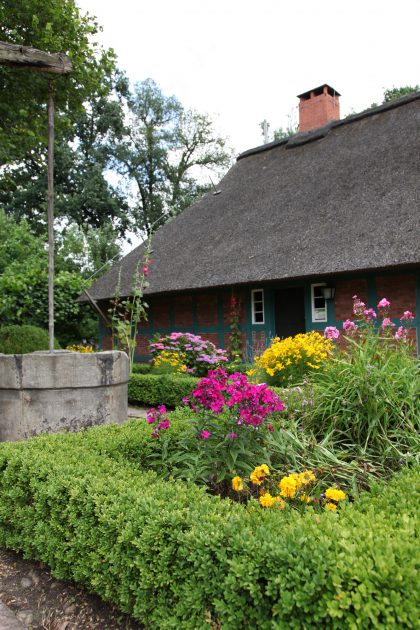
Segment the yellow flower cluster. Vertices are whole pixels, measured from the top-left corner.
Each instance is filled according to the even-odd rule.
[[[232,489],[237,492],[239,492],[243,490],[244,486],[242,478],[238,476],[235,476],[232,480]]]
[[[270,493],[266,492],[259,497],[259,502],[262,507],[276,507],[282,510],[286,507],[286,503],[284,500],[277,496],[273,497]]]
[[[325,505],[326,510],[334,511],[337,510],[337,505],[340,501],[344,501],[347,497],[345,493],[341,490],[336,488],[328,488],[325,493],[325,496],[328,501]]]
[[[66,350],[70,350],[74,352],[85,353],[93,353],[94,351],[93,347],[89,345],[77,344],[71,344],[73,345],[66,346]]]
[[[315,480],[315,476],[313,472],[308,470],[306,470],[301,473],[293,473],[281,479],[279,483],[280,493],[281,497],[294,498],[299,491],[309,485]],[[300,498],[302,501],[309,502],[310,500],[306,494],[302,494]]]
[[[153,360],[153,365],[156,367],[170,367],[175,368],[175,371],[180,372],[186,372],[187,368],[184,364],[183,357],[179,353],[167,351],[166,350],[160,352]]]
[[[280,340],[279,338],[274,338],[270,347],[266,349],[262,355],[255,360],[257,367],[263,370],[269,375],[273,377],[288,369],[319,369],[321,365],[328,357],[332,347],[332,339],[324,339],[322,335],[315,331],[307,333],[300,334]]]
[[[255,485],[261,485],[263,482],[266,476],[270,475],[270,472],[268,467],[265,463],[261,465],[256,467],[252,473],[251,472],[250,479],[251,483]]]

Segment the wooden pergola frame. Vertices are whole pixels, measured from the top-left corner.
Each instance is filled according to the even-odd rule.
[[[49,353],[54,352],[54,224],[54,172],[53,168],[54,154],[54,111],[53,84],[50,77],[48,89],[48,191],[47,195],[48,203],[48,302],[49,324]],[[53,54],[33,48],[4,42],[0,42],[0,65],[44,73],[60,75],[67,74],[72,71],[72,63],[68,56],[60,53]]]

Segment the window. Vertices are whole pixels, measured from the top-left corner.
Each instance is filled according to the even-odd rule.
[[[264,293],[263,289],[257,289],[251,291],[252,299],[252,324],[264,324]]]
[[[321,288],[326,284],[325,283],[313,284],[311,286],[312,322],[327,322],[327,306],[326,301],[322,294]]]

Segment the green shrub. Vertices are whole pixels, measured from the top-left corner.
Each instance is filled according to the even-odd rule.
[[[183,398],[189,395],[197,383],[199,379],[194,377],[169,374],[132,374],[128,387],[128,397],[130,404],[149,405],[153,406],[162,404],[173,408],[181,404]]]
[[[148,363],[134,363],[132,366],[132,373],[135,374],[149,374],[151,370],[151,365]]]
[[[36,326],[28,325],[9,325],[0,327],[0,353],[7,354],[24,354],[49,349],[49,332]],[[59,350],[60,346],[55,339],[55,348]]]
[[[49,437],[18,444],[0,445],[0,544],[47,563],[57,578],[78,581],[152,629],[181,628],[194,630],[212,627],[233,630],[244,628],[273,629],[334,628],[413,628],[417,627],[419,596],[417,576],[420,549],[414,542],[420,514],[420,469],[402,471],[390,484],[380,486],[340,514],[324,513],[319,515],[259,509],[254,502],[246,507],[207,495],[193,484],[159,481],[154,473],[141,471],[84,448],[68,449],[67,435],[59,448],[60,438]]]

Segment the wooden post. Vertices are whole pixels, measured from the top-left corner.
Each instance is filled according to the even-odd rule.
[[[54,112],[53,83],[49,79],[48,90],[48,192],[47,196],[48,202],[48,274],[49,352],[54,352],[54,163]],[[43,72],[63,75],[72,71],[72,63],[67,55],[55,53],[53,54],[29,47],[4,42],[0,42],[0,65],[9,66],[39,72]]]
[[[49,353],[54,352],[54,111],[53,88],[52,81],[49,81],[48,92],[48,289],[49,339]]]

